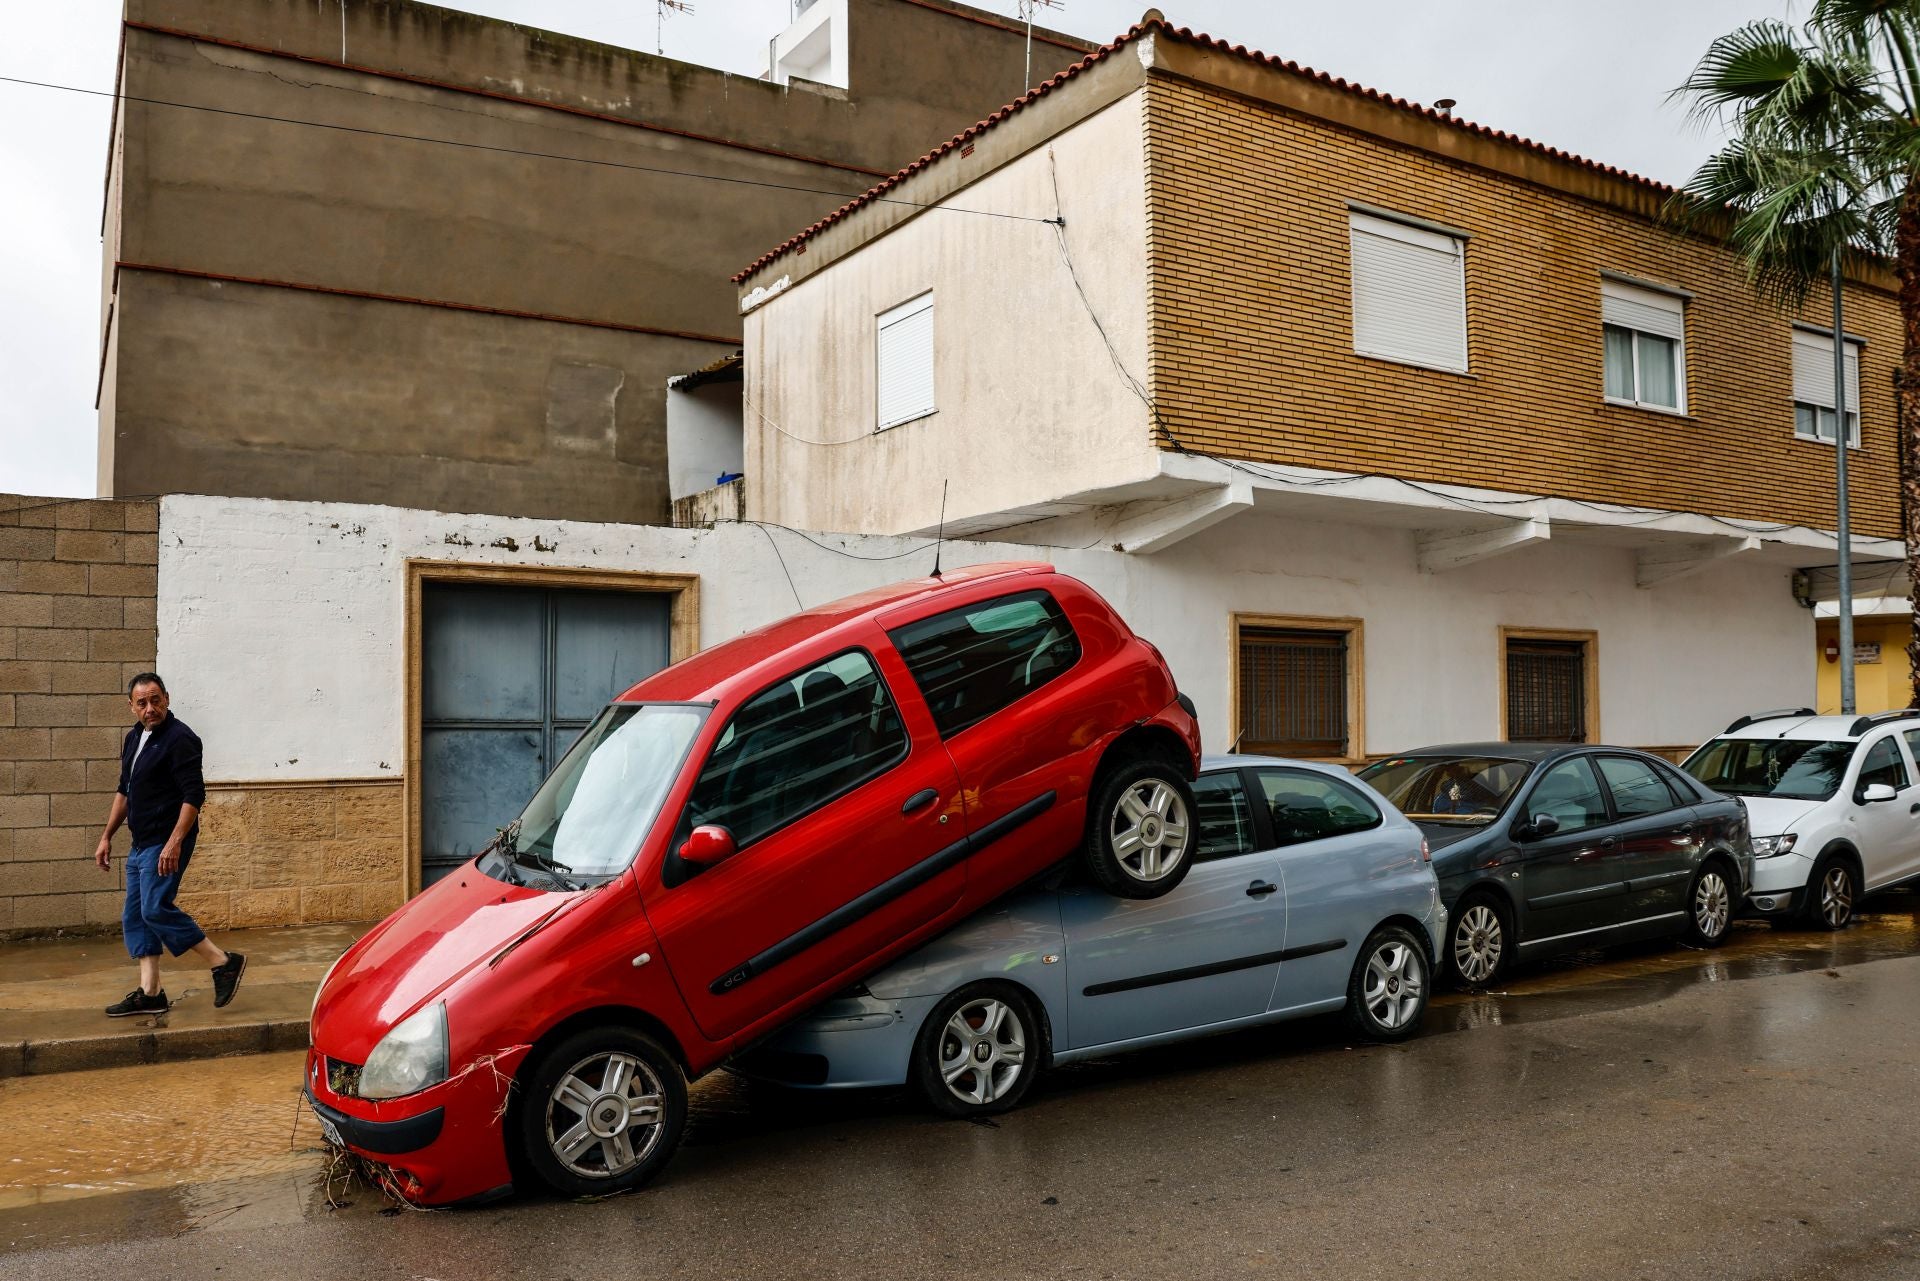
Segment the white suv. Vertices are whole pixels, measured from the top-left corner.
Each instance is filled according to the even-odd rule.
[[[1804,708],[1742,717],[1687,758],[1683,768],[1709,788],[1742,798],[1749,810],[1754,857],[1750,907],[1780,926],[1802,919],[1819,928],[1838,929],[1850,922],[1863,895],[1920,875],[1920,711],[1907,710],[1862,716],[1819,716]]]

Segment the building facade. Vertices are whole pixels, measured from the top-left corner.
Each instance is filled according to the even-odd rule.
[[[1660,224],[1667,188],[1148,19],[1142,26],[758,260],[738,277],[746,328],[745,461],[749,516],[802,527],[1104,546],[1193,575],[1174,600],[1213,635],[1210,664],[1227,690],[1226,740],[1347,762],[1441,738],[1573,738],[1667,749],[1702,740],[1744,707],[1800,702],[1813,695],[1813,615],[1794,595],[1796,569],[1833,562],[1833,373],[1822,297],[1796,318],[1757,304],[1727,249]],[[1862,263],[1847,284],[1855,555],[1898,557],[1897,437],[1891,379],[1900,341],[1891,279]]]
[[[945,0],[817,0],[806,7],[762,80],[403,0],[127,0],[105,207],[99,486],[103,496],[192,492],[371,502],[640,523],[668,518],[664,383],[739,348],[739,324],[726,278],[741,259],[985,114],[1023,88],[1028,40],[1006,19]],[[1042,30],[1030,42],[1037,76],[1081,55],[1084,43]]]

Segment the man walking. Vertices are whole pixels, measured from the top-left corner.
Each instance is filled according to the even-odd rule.
[[[111,1017],[163,1013],[171,1004],[160,984],[161,947],[177,957],[191,951],[211,966],[215,1008],[226,1006],[232,998],[246,967],[243,954],[220,949],[174,901],[197,839],[197,816],[205,800],[201,741],[188,727],[170,714],[168,693],[160,676],[148,671],[135,676],[129,684],[129,700],[137,721],[122,743],[120,781],[94,858],[103,871],[110,869],[111,840],[124,821],[130,827],[132,844],[127,863],[123,932],[129,954],[139,962],[140,986],[105,1011]]]

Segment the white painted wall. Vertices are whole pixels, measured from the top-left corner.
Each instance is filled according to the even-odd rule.
[[[749,311],[745,316],[747,469],[757,516],[795,527],[901,532],[936,527],[943,481],[950,482],[946,515],[956,520],[1151,476],[1157,463],[1146,406],[1123,383],[1063,260],[1055,227],[1039,220],[1064,214],[1066,241],[1088,298],[1131,377],[1146,380],[1146,224],[1143,95],[1137,91],[960,191],[878,239]],[[886,431],[875,432],[875,316],[933,290],[936,414]]]
[[[1639,746],[1697,743],[1746,710],[1808,702],[1814,691],[1814,622],[1790,597],[1785,570],[1730,562],[1653,590],[1636,589],[1631,551],[1555,541],[1439,576],[1416,571],[1411,531],[1250,515],[1236,518],[1154,556],[981,543],[948,543],[944,563],[1046,559],[1097,587],[1164,654],[1200,709],[1209,751],[1228,742],[1230,614],[1235,611],[1364,618],[1368,750],[1381,753],[1443,741],[1497,737],[1498,625],[1598,630],[1602,731],[1609,741]],[[743,524],[692,530],[448,514],[383,507],[176,496],[161,503],[158,660],[180,714],[205,740],[208,777],[222,781],[400,776],[404,754],[404,563],[408,558],[700,574],[702,644],[714,644],[793,611],[798,597],[806,605],[927,572],[933,559],[923,540],[814,534],[826,549],[790,532]]]
[[[743,464],[743,444],[741,384],[737,382],[708,383],[688,391],[666,390],[666,426],[670,497],[675,500],[714,487],[719,474],[740,472]]]

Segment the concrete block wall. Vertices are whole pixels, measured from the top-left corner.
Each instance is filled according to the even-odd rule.
[[[178,901],[208,930],[232,927],[378,920],[396,909],[405,898],[405,860],[402,836],[404,789],[398,780],[355,780],[312,784],[210,784],[199,841]]]
[[[117,859],[110,873],[100,872],[90,859],[117,783],[119,747],[131,720],[125,693],[126,679],[155,663],[158,502],[150,501],[66,500],[0,494],[0,936],[72,927],[108,928],[120,917],[122,864]],[[115,844],[118,855],[127,847],[124,833]]]

